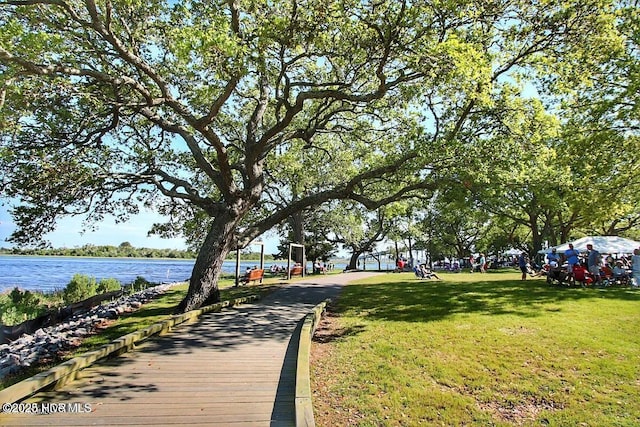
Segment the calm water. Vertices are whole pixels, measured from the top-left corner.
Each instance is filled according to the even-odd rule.
[[[0,293],[18,287],[22,289],[36,290],[47,292],[63,289],[69,282],[74,274],[78,273],[94,277],[98,280],[105,278],[114,278],[125,284],[131,283],[140,275],[150,282],[158,283],[184,281],[189,279],[195,260],[105,258],[22,256],[0,256]],[[235,261],[225,261],[223,272],[230,274],[235,274]],[[260,263],[255,261],[241,262],[241,272],[244,272],[246,268]]]
[[[114,278],[125,284],[131,283],[140,275],[150,282],[159,283],[185,281],[190,278],[195,260],[106,258],[23,256],[8,256],[0,255],[0,294],[16,287],[25,290],[35,290],[45,292],[49,292],[63,289],[69,282],[74,274],[78,273],[94,277],[98,280],[106,278]],[[227,274],[235,274],[236,265],[234,261],[224,261],[223,272]],[[257,265],[259,261],[241,261],[240,268],[241,274],[249,267]],[[346,264],[335,262],[335,269],[344,269]],[[279,261],[274,263],[286,267],[286,261]],[[372,263],[366,265],[367,269],[378,267]],[[265,261],[266,269],[275,262]],[[308,263],[309,269],[312,263]]]

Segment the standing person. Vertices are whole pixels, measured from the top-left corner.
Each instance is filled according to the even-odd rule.
[[[522,280],[526,280],[527,272],[527,258],[525,252],[522,252],[519,257],[518,260],[518,265],[522,273],[521,281]]]
[[[486,259],[484,254],[482,253],[480,253],[479,261],[479,265],[480,273],[484,273],[486,270]]]
[[[640,286],[640,248],[636,248],[633,253],[632,260],[632,281],[631,279],[632,286],[636,287]]]
[[[579,251],[575,249],[572,243],[569,244],[569,249],[567,249],[564,253],[564,255],[566,259],[568,264],[567,269],[568,273],[571,274],[573,266],[579,263]]]
[[[574,282],[573,271],[573,267],[579,263],[579,251],[575,249],[573,244],[569,242],[569,248],[563,253],[567,261],[567,271],[568,277],[571,282]]]
[[[598,284],[600,280],[600,268],[601,256],[599,252],[593,248],[593,244],[587,244],[588,256],[587,261],[588,271],[592,276],[594,281],[594,285]]]
[[[472,273],[474,272],[475,264],[475,258],[472,253],[469,258],[470,268],[470,272]]]

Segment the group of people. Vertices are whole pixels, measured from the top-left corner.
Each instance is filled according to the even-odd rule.
[[[316,260],[313,264],[313,272],[316,274],[325,274],[329,271],[334,270],[334,264],[330,262],[325,264],[325,263]],[[270,273],[275,275],[287,272],[287,267],[283,265],[272,264],[269,269]],[[302,263],[297,263],[293,266],[302,266]],[[247,273],[251,269],[247,269]]]
[[[276,264],[272,264],[270,268],[270,272],[273,274],[277,274],[286,272],[286,266],[280,266]]]
[[[333,269],[333,264],[329,263],[325,264],[317,260],[316,260],[313,265],[313,270],[314,274],[326,274],[327,272],[328,271]]]
[[[521,253],[518,259],[518,265],[522,273],[522,280],[526,279],[527,274],[538,275],[545,274],[549,275],[561,271],[566,273],[566,278],[571,282],[577,281],[597,285],[607,281],[612,280],[622,283],[630,283],[636,287],[640,285],[640,248],[635,249],[630,260],[625,257],[615,260],[609,255],[603,258],[600,252],[591,244],[587,244],[587,251],[584,256],[570,243],[568,249],[560,255],[554,247],[546,256],[547,263],[539,273],[531,273],[531,266],[525,252]]]
[[[413,260],[411,263],[404,259],[400,257],[396,259],[396,267],[395,272],[411,271],[412,270],[416,276],[421,279],[428,279],[435,278],[441,280],[439,276],[428,267],[426,263],[421,263],[419,262],[412,267],[411,267]]]
[[[488,262],[486,257],[484,253],[480,253],[477,259],[477,261],[473,255],[470,256],[469,261],[471,268],[470,272],[473,273],[477,268],[480,273],[485,273],[488,267]]]

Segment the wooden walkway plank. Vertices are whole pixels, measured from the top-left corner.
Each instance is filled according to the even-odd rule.
[[[131,351],[114,358],[98,362],[80,372],[75,380],[57,390],[37,393],[22,403],[51,409],[54,404],[70,409],[89,408],[91,412],[71,413],[51,413],[44,415],[0,413],[0,426],[32,425],[83,425],[172,426],[176,425],[273,426],[293,426],[295,422],[295,383],[297,343],[303,317],[320,301],[336,296],[344,283],[373,273],[351,273],[308,278],[304,282],[289,284],[258,302],[206,314],[197,322],[181,325],[165,335],[152,337]]]

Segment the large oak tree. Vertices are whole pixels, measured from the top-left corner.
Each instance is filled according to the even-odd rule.
[[[486,134],[503,131],[486,117],[503,99],[520,96],[516,83],[521,78],[534,79],[538,69],[548,76],[559,70],[570,71],[593,53],[584,47],[604,44],[613,19],[607,1],[430,1],[292,0],[287,1],[1,0],[0,5],[0,151],[3,194],[21,200],[13,210],[18,228],[12,239],[17,243],[31,243],[45,235],[62,215],[85,215],[91,223],[112,212],[124,220],[143,203],[171,215],[178,223],[202,217],[205,228],[187,295],[179,309],[188,310],[219,299],[217,282],[224,258],[233,247],[242,246],[295,213],[333,199],[351,199],[371,209],[457,179],[454,170],[467,167],[488,169],[493,155],[478,150]],[[309,150],[326,155],[312,165],[314,175],[325,179],[276,209],[265,194],[278,167]]]

